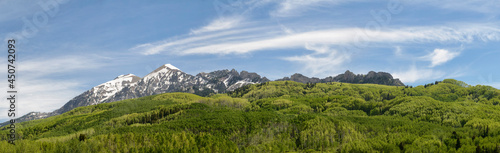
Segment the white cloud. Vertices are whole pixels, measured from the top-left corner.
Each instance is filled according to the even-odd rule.
[[[425,60],[431,61],[431,63],[430,67],[434,67],[445,63],[453,59],[459,55],[460,55],[460,52],[453,52],[443,49],[435,49],[433,52],[427,55],[422,57]]]
[[[328,5],[328,6],[337,5],[341,3],[344,3],[349,1],[335,0],[284,0],[279,3],[279,7],[275,10],[270,13],[271,16],[280,17],[287,17],[300,15],[302,13],[319,6],[323,6]]]
[[[333,73],[337,73],[337,68],[341,68],[342,64],[350,60],[350,55],[344,52],[340,52],[329,47],[325,45],[316,45],[306,44],[305,47],[307,50],[314,51],[314,53],[308,55],[288,57],[284,58],[286,60],[300,63],[304,65],[303,69],[310,74],[316,76],[323,74],[324,75],[328,73],[332,74]]]
[[[395,46],[394,54],[397,56],[402,56],[402,50],[400,46]]]
[[[283,32],[285,32],[287,34],[292,34],[295,32],[293,30],[281,24],[280,25],[280,26]]]
[[[22,61],[18,67],[20,73],[25,74],[30,74],[29,76],[30,78],[37,77],[45,76],[57,73],[65,73],[83,70],[94,69],[101,67],[104,65],[101,61],[98,61],[96,57],[90,56],[64,56],[60,57],[56,57],[49,59],[46,58],[42,59],[31,59],[24,61]]]
[[[76,96],[83,91],[78,89],[82,86],[81,82],[77,80],[61,80],[43,79],[29,80],[20,78],[17,84],[17,90],[18,90],[16,106],[16,118],[26,114],[32,111],[48,112],[52,111],[61,107],[72,98]],[[8,108],[8,105],[0,105],[0,112],[7,112]],[[4,118],[7,119],[7,114],[0,116],[0,121]],[[4,99],[2,103],[7,103],[6,98],[2,98]],[[2,82],[1,86],[6,86],[8,85]]]
[[[393,73],[394,78],[399,78],[402,82],[406,84],[409,83],[413,83],[417,81],[434,80],[441,78],[445,76],[445,73],[441,71],[437,71],[432,69],[419,69],[414,65],[412,65],[409,69],[405,71],[401,71]]]
[[[142,44],[137,45],[129,50],[133,51],[138,52],[145,55],[151,55],[160,53],[168,50],[173,51],[184,50],[182,49],[198,46],[203,46],[214,42],[210,40],[218,40],[222,41],[225,39],[235,39],[253,37],[260,34],[255,33],[257,31],[260,31],[264,28],[253,28],[255,29],[234,30],[218,32],[218,33],[207,34],[195,36],[188,36],[181,39],[172,38],[168,40]],[[254,33],[253,35],[245,36],[246,33]]]
[[[19,61],[17,66],[18,70],[16,80],[16,87],[18,91],[18,99],[16,117],[19,117],[29,112],[34,111],[49,112],[61,107],[72,98],[82,92],[81,88],[87,80],[79,80],[59,78],[57,79],[53,78],[53,74],[61,74],[68,75],[75,72],[80,74],[82,70],[98,69],[106,65],[99,59],[103,57],[87,56],[58,56],[60,57],[31,59]],[[0,105],[0,112],[6,112],[8,109],[8,105]],[[0,85],[5,92],[7,86],[7,82],[2,82]],[[3,115],[0,115],[0,120],[4,120],[8,118],[7,114]],[[3,102],[7,103],[4,97]],[[7,65],[4,63],[0,65]],[[2,73],[6,75],[4,71]]]
[[[438,1],[434,0],[404,0],[400,2],[406,7],[417,7],[421,5],[427,5],[423,7],[429,6],[444,9],[462,11],[467,11],[476,12],[495,15],[500,13],[498,9],[500,6],[500,1],[490,0],[470,0],[466,1],[446,0],[442,0]],[[277,10],[271,11],[270,15],[276,17],[291,17],[300,15],[308,11],[313,10],[319,7],[329,6],[327,7],[331,9],[332,6],[340,5],[346,3],[359,2],[368,1],[366,0],[281,0],[278,4]]]
[[[361,46],[372,43],[427,43],[431,42],[452,43],[469,43],[475,41],[496,41],[500,40],[500,30],[496,27],[470,26],[468,27],[453,28],[447,27],[410,27],[390,30],[378,31],[356,28],[332,29],[326,29],[302,32],[297,32],[293,34],[274,33],[269,31],[274,31],[280,27],[246,30],[252,33],[244,33],[237,30],[231,34],[219,34],[196,36],[174,41],[163,41],[154,43],[146,47],[136,47],[132,49],[142,50],[145,54],[155,54],[166,51],[173,53],[184,55],[191,54],[227,54],[236,53],[238,54],[264,50],[300,48],[307,43],[331,45],[348,45]]]
[[[282,59],[302,64],[305,71],[312,75],[323,75],[327,73],[337,73],[335,67],[339,67],[350,60],[352,52],[358,48],[362,48],[368,46],[392,45],[396,46],[394,53],[401,56],[402,51],[400,46],[434,43],[448,43],[465,44],[477,41],[500,41],[500,30],[497,26],[474,25],[469,25],[460,27],[427,26],[413,27],[406,27],[395,29],[389,29],[378,31],[356,28],[317,29],[308,31],[298,30],[293,33],[283,33],[281,26],[268,27],[249,29],[234,29],[230,31],[218,33],[195,35],[189,35],[183,38],[172,41],[168,40],[150,43],[146,45],[148,47],[139,46],[133,49],[143,52],[148,55],[165,52],[175,55],[212,54],[243,54],[261,51],[300,49],[305,48],[314,52],[306,55],[291,55]],[[418,69],[413,67],[407,71],[399,72],[395,75],[400,77],[403,82],[410,83],[421,80],[431,80],[445,76],[444,72],[431,69]],[[437,49],[432,53],[424,57],[424,60],[432,61],[431,67],[446,63],[460,54],[460,53]]]
[[[225,17],[219,18],[213,21],[207,25],[198,29],[191,30],[191,33],[189,34],[198,34],[207,32],[211,32],[229,29],[233,28],[239,25],[241,22],[243,18],[244,17],[238,16],[234,16],[232,17]]]

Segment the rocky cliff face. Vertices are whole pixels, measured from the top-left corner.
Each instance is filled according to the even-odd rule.
[[[384,72],[378,72],[370,71],[368,74],[364,75],[359,74],[357,75],[349,71],[347,71],[343,74],[341,74],[334,77],[330,76],[323,79],[315,78],[314,77],[310,78],[297,73],[293,75],[290,77],[284,77],[283,79],[279,79],[276,81],[285,81],[285,80],[298,82],[305,83],[320,83],[335,82],[354,83],[361,84],[363,83],[378,84],[396,86],[404,86],[404,84],[398,79],[394,79],[391,74]]]
[[[235,70],[233,68],[231,71],[227,70],[221,70],[208,73],[200,73],[196,76],[201,78],[204,80],[208,80],[207,84],[204,87],[211,89],[212,89],[216,92],[223,91],[232,91],[236,89],[245,85],[257,83],[268,82],[269,80],[265,77],[261,78],[261,76],[255,73],[250,73],[246,71],[241,71],[243,72],[239,73]]]

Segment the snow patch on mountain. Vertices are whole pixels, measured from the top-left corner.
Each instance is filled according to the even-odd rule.
[[[230,75],[230,76],[226,78],[223,82],[226,88],[227,86],[228,88],[229,81],[232,77],[232,75]]]
[[[246,79],[242,80],[241,80],[235,83],[227,88],[228,91],[232,91],[236,90],[236,89],[249,84],[256,84],[253,82],[250,81],[252,80]]]
[[[143,80],[148,80],[152,78],[155,78],[159,80],[162,77],[169,77],[173,74],[170,73],[173,71],[177,71],[181,72],[180,69],[179,69],[174,66],[170,64],[166,64],[158,68],[144,77]],[[166,75],[168,76],[165,76]]]
[[[127,74],[125,75],[121,75],[117,77],[113,80],[103,83],[93,88],[92,90],[95,97],[100,97],[99,101],[95,101],[91,104],[94,105],[104,101],[115,94],[119,91],[123,89],[123,88],[132,84],[138,81],[138,77],[132,74]]]
[[[170,64],[165,64],[164,67],[168,68],[174,70],[172,69],[181,70],[176,67]]]

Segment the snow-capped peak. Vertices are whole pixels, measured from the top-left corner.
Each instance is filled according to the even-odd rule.
[[[172,69],[181,70],[176,67],[170,64],[164,64],[166,65],[162,65],[167,68]]]
[[[112,80],[101,84],[95,87],[103,86],[104,85],[117,84],[117,83],[121,84],[125,82],[135,82],[133,81],[136,76],[132,74],[127,74],[125,75],[120,75],[116,77],[116,78]]]
[[[159,77],[160,73],[162,75],[173,72],[174,71],[179,71],[181,70],[176,67],[170,64],[166,64],[164,65],[163,65],[153,71],[144,77],[143,80],[149,80],[151,78],[155,78]]]
[[[99,85],[93,88],[93,94],[94,96],[101,95],[101,99],[98,101],[94,102],[94,104],[97,104],[97,102],[101,102],[107,99],[125,87],[138,81],[141,78],[131,74],[127,74],[125,75],[120,75],[114,79],[112,80]]]
[[[122,79],[130,80],[131,82],[130,78],[131,79],[135,77],[138,77],[133,74],[127,74],[125,75],[120,75],[113,80]]]

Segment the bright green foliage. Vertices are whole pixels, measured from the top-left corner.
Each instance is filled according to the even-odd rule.
[[[16,146],[6,143],[8,130],[4,127],[0,133],[0,152],[168,152],[395,152],[500,152],[500,90],[487,86],[471,86],[457,80],[447,79],[443,81],[416,87],[402,87],[366,84],[330,83],[306,84],[287,81],[270,82],[245,86],[233,92],[205,97],[184,93],[169,93],[121,101],[78,108],[58,116],[16,124],[18,136],[22,138],[16,141]]]

